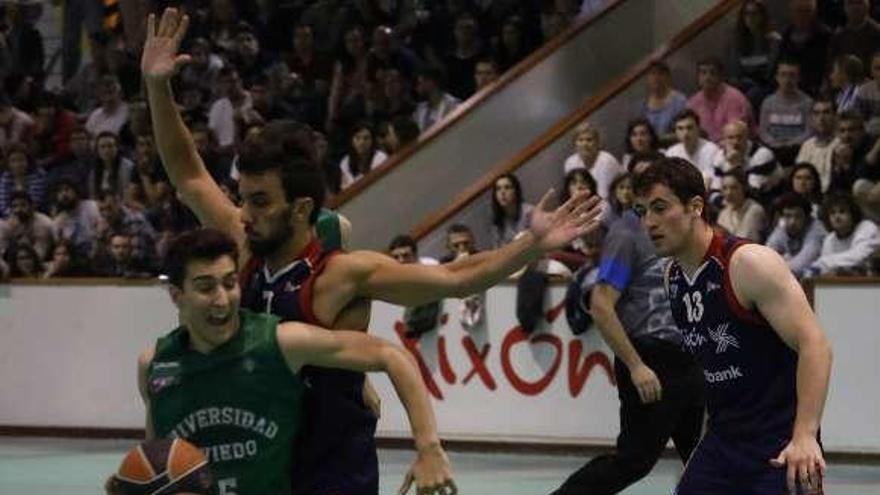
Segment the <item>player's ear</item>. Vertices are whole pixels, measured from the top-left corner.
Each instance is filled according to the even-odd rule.
[[[314,208],[314,202],[312,198],[306,197],[296,198],[293,203],[293,207],[294,215],[297,220],[308,222]]]
[[[695,217],[703,217],[703,213],[705,208],[705,202],[703,198],[699,196],[695,196],[690,199],[689,204],[690,209]]]

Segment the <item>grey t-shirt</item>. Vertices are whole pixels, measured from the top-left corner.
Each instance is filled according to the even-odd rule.
[[[682,336],[672,316],[663,278],[669,258],[659,258],[649,237],[641,225],[638,217],[631,211],[627,211],[611,225],[609,231],[604,240],[596,284],[606,283],[620,292],[621,296],[616,305],[617,315],[631,340],[660,339],[677,345],[681,344]]]

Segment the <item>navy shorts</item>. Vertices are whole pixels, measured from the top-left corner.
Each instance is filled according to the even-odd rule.
[[[306,397],[306,411],[303,434],[298,442],[295,465],[292,475],[292,494],[297,495],[374,495],[378,494],[379,474],[375,440],[377,419],[374,413],[366,406],[362,395],[364,375],[341,370],[305,367],[302,372],[310,384]]]
[[[687,464],[675,491],[675,495],[788,495],[786,480],[786,469],[772,467],[769,461],[778,456],[789,440],[783,437],[760,442],[745,442],[723,439],[711,433],[707,433],[696,448]],[[798,489],[798,494],[807,493]]]

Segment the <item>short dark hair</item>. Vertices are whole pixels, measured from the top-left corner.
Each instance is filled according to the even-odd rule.
[[[697,68],[699,69],[703,67],[708,66],[715,68],[720,74],[724,74],[724,68],[722,60],[717,56],[710,56],[699,59],[697,62]]]
[[[592,195],[598,195],[598,186],[597,182],[588,169],[579,167],[571,170],[564,176],[559,198],[561,203],[564,203],[570,199],[569,187],[576,177],[579,176],[588,184],[592,192]]]
[[[230,256],[237,265],[238,261],[238,247],[233,239],[228,235],[220,230],[209,228],[201,228],[181,234],[174,239],[168,249],[164,262],[164,272],[170,283],[182,289],[188,264],[196,260],[203,260],[212,261],[224,256]]]
[[[312,225],[316,222],[325,199],[325,186],[322,171],[315,163],[310,130],[307,126],[290,121],[274,124],[269,124],[258,134],[250,136],[243,143],[237,166],[242,175],[258,175],[273,171],[278,171],[287,202],[306,197],[312,199],[314,206],[309,220]]]
[[[685,204],[694,197],[699,197],[706,201],[707,195],[704,179],[700,171],[695,166],[685,159],[674,157],[666,157],[653,163],[642,173],[634,177],[633,188],[636,195],[641,196],[648,194],[655,185],[660,184],[670,188],[679,200]]]
[[[828,194],[825,199],[820,210],[819,216],[828,231],[831,232],[832,230],[830,223],[830,211],[834,208],[843,208],[848,210],[853,220],[854,226],[861,222],[863,218],[863,212],[850,193],[836,191]]]
[[[702,126],[701,125],[700,118],[698,114],[693,110],[688,107],[680,112],[675,116],[673,121],[674,125],[683,120],[689,119],[693,119],[698,127]]]
[[[797,67],[799,70],[802,66],[801,61],[791,56],[786,55],[779,58],[776,64],[776,69],[783,65],[792,66]]]
[[[774,210],[780,213],[785,209],[796,208],[802,210],[807,217],[811,216],[813,208],[812,205],[808,199],[802,195],[792,192],[786,192],[774,202]]]
[[[838,123],[845,121],[854,122],[859,126],[864,127],[864,118],[859,111],[849,109],[851,110],[846,110],[837,114],[837,119]]]
[[[11,193],[9,197],[9,204],[10,204],[18,200],[22,200],[26,201],[29,205],[33,205],[34,203],[32,198],[27,191],[20,190],[16,190]]]
[[[415,255],[418,253],[418,247],[416,241],[409,235],[404,234],[402,235],[398,235],[393,238],[389,244],[388,251],[403,247],[410,247]]]
[[[650,63],[648,70],[650,72],[657,72],[661,73],[665,75],[670,75],[671,71],[669,65],[665,61],[661,60],[655,60]]]
[[[399,142],[400,148],[417,140],[420,134],[420,130],[417,123],[408,115],[400,115],[395,117],[391,120],[390,125],[393,129]]]
[[[633,168],[639,163],[648,162],[652,164],[658,160],[662,159],[665,155],[655,149],[647,152],[639,152],[632,154],[628,163],[627,164],[627,173],[634,173]]]
[[[447,230],[447,236],[453,234],[461,234],[465,233],[470,235],[474,235],[473,234],[472,230],[466,225],[460,223],[456,223],[451,225]]]

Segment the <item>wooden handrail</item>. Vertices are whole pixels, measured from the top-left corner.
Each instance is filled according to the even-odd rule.
[[[489,189],[500,175],[514,172],[539,153],[562,137],[594,112],[613,98],[627,89],[646,74],[652,62],[666,58],[673,52],[681,48],[737,7],[741,0],[726,0],[721,2],[686,27],[668,42],[662,45],[640,61],[626,73],[605,85],[599,92],[591,96],[575,110],[557,123],[509,160],[502,162],[457,195],[450,205],[431,214],[412,229],[411,234],[415,240],[420,240],[468,205]]]
[[[468,98],[443,120],[420,135],[417,141],[400,150],[375,169],[371,170],[359,180],[328,201],[328,206],[335,209],[340,207],[404,162],[417,152],[427,146],[438,137],[482,104],[498,94],[515,80],[532,69],[584,30],[622,4],[625,0],[612,0],[600,11],[579,20],[564,31],[544,44],[503,74],[497,80]]]

